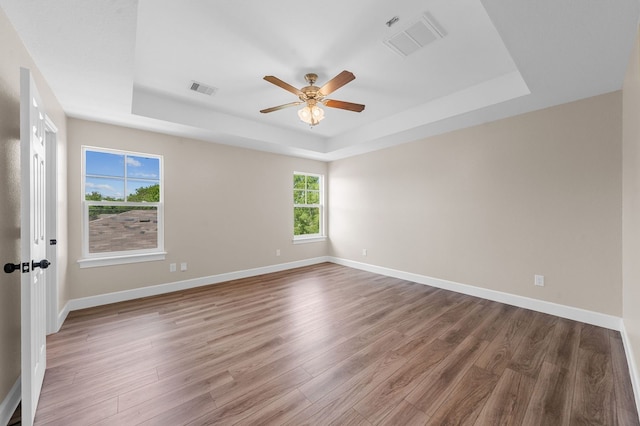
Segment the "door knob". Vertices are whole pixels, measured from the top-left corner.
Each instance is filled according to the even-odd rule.
[[[38,267],[39,267],[42,269],[46,269],[51,264],[48,260],[44,259],[39,262],[35,263],[37,262],[32,261],[32,270]]]
[[[21,264],[17,264],[7,263],[4,266],[4,272],[7,273],[11,273],[15,271],[15,270],[19,270],[21,266]]]
[[[28,273],[29,271],[29,262],[25,262],[21,264],[6,263],[4,266],[4,272],[7,273],[11,273],[17,270],[21,270],[22,273]]]

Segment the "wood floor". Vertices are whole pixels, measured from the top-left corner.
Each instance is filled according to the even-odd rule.
[[[72,312],[59,333],[48,337],[48,367],[36,417],[37,425],[181,425],[229,424],[316,425],[450,425],[572,425],[576,424],[639,425],[621,339],[617,332],[493,302],[327,263],[280,273],[265,275],[161,296]]]

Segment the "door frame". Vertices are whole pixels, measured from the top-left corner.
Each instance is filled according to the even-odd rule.
[[[58,198],[57,175],[57,149],[58,145],[57,136],[58,129],[48,115],[45,114],[45,145],[47,166],[46,201],[46,213],[47,217],[46,230],[47,251],[46,256],[52,263],[45,272],[47,289],[46,295],[47,319],[47,334],[57,333],[60,326],[59,322],[58,285],[58,264],[57,241],[57,206]],[[56,244],[51,244],[51,240],[56,240]]]

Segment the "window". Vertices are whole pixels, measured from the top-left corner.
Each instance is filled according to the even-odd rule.
[[[293,210],[294,222],[294,240],[311,240],[320,238],[324,239],[324,214],[323,203],[324,199],[323,182],[323,177],[320,175],[305,173],[294,172],[293,179],[293,194],[294,206]]]
[[[82,147],[83,165],[82,191],[83,197],[83,259],[79,261],[82,267],[134,262],[149,260],[160,260],[164,258],[163,235],[163,197],[162,156],[119,151],[88,147]]]

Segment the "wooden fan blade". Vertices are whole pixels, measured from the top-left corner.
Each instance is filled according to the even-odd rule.
[[[323,100],[323,104],[329,107],[334,108],[343,109],[355,112],[360,112],[365,109],[365,105],[336,100],[327,99],[329,100]]]
[[[274,76],[265,76],[264,79],[265,80],[290,92],[296,95],[296,96],[300,96],[304,94],[298,89],[285,82]]]
[[[286,104],[285,104],[265,109],[259,111],[262,113],[268,113],[279,110],[294,106],[300,105],[303,102],[294,102]]]
[[[355,79],[355,75],[350,72],[345,70],[326,83],[325,85],[320,88],[320,92],[325,96],[326,96],[345,85],[346,84]]]

